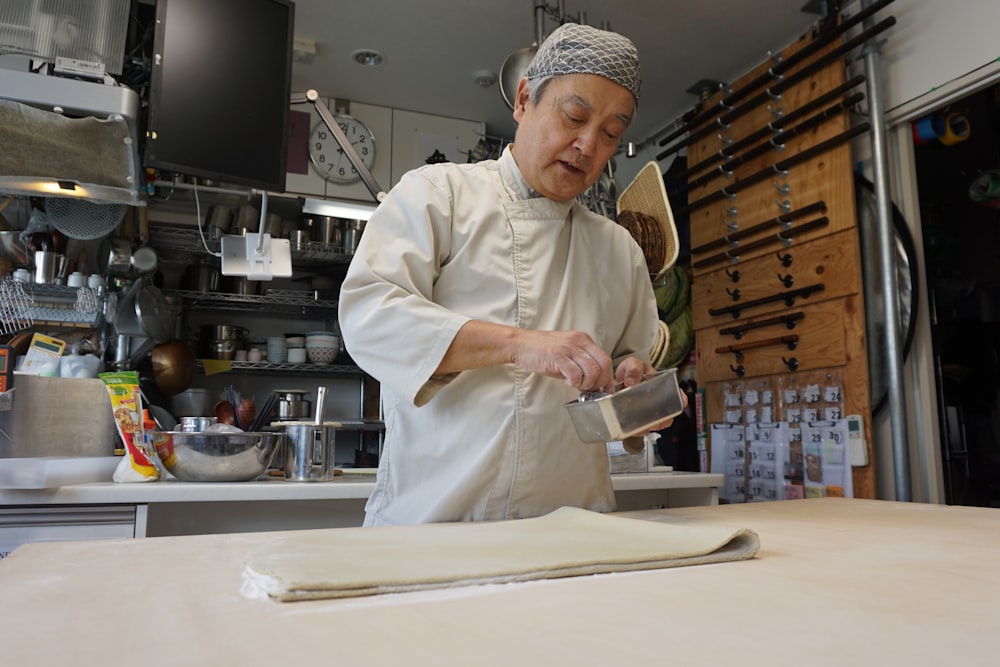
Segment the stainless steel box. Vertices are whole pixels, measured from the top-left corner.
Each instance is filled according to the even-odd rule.
[[[565,404],[578,435],[585,442],[609,442],[616,441],[644,432],[657,423],[680,414],[683,410],[684,404],[675,369],[669,369],[649,376],[638,384],[600,397],[589,398],[585,395],[579,400]]]

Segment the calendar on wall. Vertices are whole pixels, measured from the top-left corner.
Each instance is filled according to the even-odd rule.
[[[840,372],[835,369],[750,379],[721,384],[724,421],[710,424],[711,472],[725,475],[725,482],[720,491],[720,501],[729,503],[752,502],[832,496],[853,497],[848,421],[844,415],[844,389]]]

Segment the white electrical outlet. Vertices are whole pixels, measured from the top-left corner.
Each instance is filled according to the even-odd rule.
[[[846,417],[848,429],[848,441],[851,466],[859,467],[868,465],[868,456],[864,431],[864,423],[861,415],[849,415]]]

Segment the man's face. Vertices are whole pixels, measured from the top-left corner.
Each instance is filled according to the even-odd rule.
[[[598,180],[607,162],[615,153],[634,111],[634,98],[626,88],[602,76],[591,74],[570,74],[552,77],[535,106],[531,102],[526,79],[522,79],[518,88],[513,116],[518,125],[515,137],[514,158],[529,185],[544,196],[557,201],[567,201],[584,192]]]

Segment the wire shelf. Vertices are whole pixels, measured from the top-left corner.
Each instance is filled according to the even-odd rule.
[[[264,295],[244,295],[225,293],[206,293],[182,290],[165,290],[163,294],[180,299],[183,303],[193,309],[204,309],[259,313],[265,309],[268,315],[283,314],[300,316],[309,319],[323,319],[336,315],[338,303],[334,301],[317,300],[313,291],[270,289]]]
[[[197,228],[165,225],[157,225],[151,232],[150,244],[158,250],[171,250],[189,253],[202,251],[204,247]],[[292,245],[290,250],[293,265],[298,267],[334,264],[346,264],[351,261],[353,254],[345,252],[344,247],[311,241],[304,244]],[[206,236],[205,241],[209,251],[216,253],[220,248],[220,241]]]
[[[247,362],[229,361],[231,362],[211,361],[212,365],[228,363],[231,369],[220,372],[230,372],[244,374],[256,374],[275,375],[282,374],[361,377],[366,374],[357,365],[330,365],[303,363],[296,364],[291,363]],[[198,359],[198,370],[204,372],[203,360]]]

